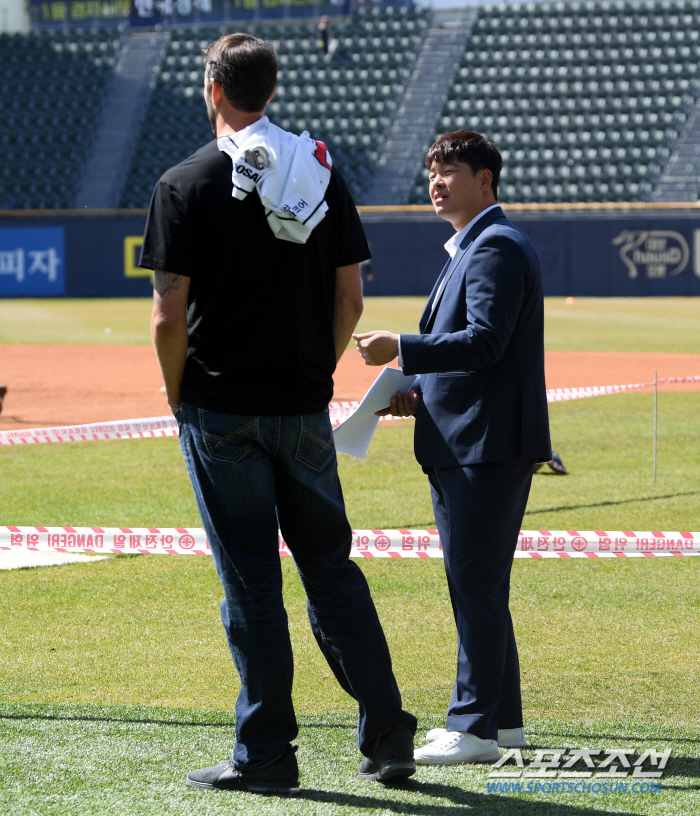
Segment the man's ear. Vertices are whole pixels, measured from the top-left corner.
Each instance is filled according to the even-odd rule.
[[[210,81],[211,85],[212,102],[215,108],[219,107],[227,100],[221,83],[217,80],[212,78]]]
[[[268,104],[271,102],[275,95],[276,91],[276,85],[268,99],[266,104]]]
[[[479,172],[480,180],[480,185],[482,192],[486,192],[490,188],[492,187],[493,179],[493,172],[486,168],[484,168]]]

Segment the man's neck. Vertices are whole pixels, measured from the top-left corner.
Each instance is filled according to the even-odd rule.
[[[225,114],[219,113],[217,117],[217,123],[216,132],[217,138],[223,136],[232,135],[243,130],[253,124],[265,115],[265,111],[250,113],[239,111],[230,107]]]
[[[485,201],[481,207],[473,209],[468,212],[460,213],[459,217],[456,217],[451,223],[456,232],[460,232],[466,226],[480,215],[483,211],[496,204],[497,204],[496,199],[493,200]]]

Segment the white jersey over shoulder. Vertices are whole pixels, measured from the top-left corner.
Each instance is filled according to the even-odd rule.
[[[332,164],[331,156],[323,142],[312,139],[306,130],[299,136],[288,132],[271,123],[266,115],[236,134],[222,136],[217,139],[218,148],[232,158],[232,196],[242,200],[256,187],[269,224],[276,238],[303,244],[328,211],[324,197],[330,179]]]

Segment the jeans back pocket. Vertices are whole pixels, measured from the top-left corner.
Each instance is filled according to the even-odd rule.
[[[301,417],[301,425],[299,438],[295,456],[296,460],[306,465],[314,471],[321,472],[334,457],[335,449],[329,420],[326,411],[324,413]]]
[[[221,414],[200,409],[200,428],[204,444],[209,456],[213,459],[234,464],[242,461],[253,449],[259,439],[259,418],[255,416],[240,416]]]

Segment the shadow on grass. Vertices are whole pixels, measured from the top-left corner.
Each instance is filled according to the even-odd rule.
[[[223,714],[220,719],[214,718],[209,720],[205,718],[199,719],[195,717],[185,715],[181,719],[152,716],[140,716],[126,713],[122,716],[115,714],[106,714],[83,712],[48,713],[44,711],[30,712],[25,711],[15,712],[4,710],[0,705],[0,720],[66,721],[71,722],[110,722],[114,723],[159,725],[198,728],[208,728],[235,727],[235,719],[231,716]],[[299,721],[300,730],[311,729],[356,730],[358,726],[354,723],[326,723]]]
[[[656,750],[662,750],[667,747],[669,743],[679,743],[700,744],[700,738],[641,736],[637,734],[617,732],[613,733],[604,733],[600,732],[587,734],[581,732],[573,733],[555,730],[547,732],[544,743],[536,739],[531,739],[529,750],[550,748],[553,742],[552,737],[575,740],[579,744],[588,740],[592,744],[600,744],[601,740],[629,741],[638,742]],[[668,778],[679,777],[700,779],[700,757],[676,756],[672,753],[663,771],[663,776],[662,780],[664,789],[685,790],[695,790],[700,789],[700,785],[687,785],[675,786],[667,784]]]
[[[663,791],[687,791],[700,790],[700,785],[673,785],[663,784]]]
[[[219,715],[203,711],[201,718],[191,712],[171,710],[159,716],[153,709],[140,709],[136,706],[117,706],[107,705],[103,707],[99,705],[87,706],[64,704],[7,704],[0,704],[0,719],[11,720],[55,721],[76,722],[104,722],[134,724],[146,724],[191,727],[233,727],[235,723],[234,716],[223,712]]]
[[[547,730],[546,735],[546,739],[550,740],[551,737],[556,737],[573,739],[578,741],[585,740],[598,741],[602,739],[607,739],[627,741],[654,742],[655,744],[666,743],[700,743],[700,734],[697,738],[665,736],[661,737],[640,735],[639,733],[625,733],[618,731],[614,733],[609,733],[599,732],[591,733],[560,731],[556,730]],[[528,734],[538,735],[538,731],[528,729]]]
[[[85,722],[106,722],[132,724],[147,724],[173,726],[196,727],[233,727],[235,724],[233,720],[229,721],[213,722],[189,721],[185,720],[179,721],[169,719],[149,718],[135,718],[112,716],[86,716],[56,715],[4,714],[0,713],[0,719],[19,720],[52,721]]]
[[[565,505],[541,509],[535,508],[526,510],[524,516],[592,508],[623,505],[656,501],[688,496],[700,495],[700,491],[687,491],[671,494],[625,499],[613,501],[604,501],[592,503],[575,505]],[[404,529],[435,529],[435,519],[426,522],[425,520],[405,523]],[[537,476],[561,478],[560,474],[551,472],[534,474]]]
[[[648,502],[686,496],[700,495],[700,491],[687,491],[670,494],[619,500],[615,501],[605,501],[593,503],[574,505],[566,505],[557,507],[526,510],[524,516],[546,513],[611,506],[615,506],[635,503]]]
[[[567,805],[560,802],[526,801],[501,795],[473,792],[460,787],[433,783],[425,783],[409,780],[399,789],[428,797],[449,800],[450,805],[422,803],[414,801],[406,802],[380,796],[362,795],[307,789],[302,789],[297,798],[327,804],[349,806],[358,810],[385,811],[413,816],[440,816],[454,812],[456,806],[471,808],[477,813],[513,814],[517,816],[599,816],[611,810]],[[632,816],[621,810],[615,812],[620,816]]]

